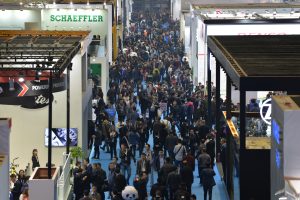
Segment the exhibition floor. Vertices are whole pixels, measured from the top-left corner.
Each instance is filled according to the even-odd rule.
[[[214,171],[216,172],[216,176],[214,177],[216,182],[216,186],[213,189],[213,199],[216,200],[227,200],[226,196],[225,187],[221,180],[220,174],[219,173],[216,167],[214,167]],[[109,163],[111,162],[110,158],[110,154],[105,152],[101,151],[100,155],[100,159],[93,159],[94,149],[91,151],[90,158],[90,162],[92,163],[96,163],[101,162],[102,168],[105,170],[109,169],[108,168]],[[194,182],[192,186],[192,193],[197,195],[197,199],[202,199],[204,194],[203,189],[200,185],[199,182],[198,173],[196,169],[194,172],[194,178],[195,176]],[[130,179],[130,183],[131,185],[135,176],[136,166],[133,162],[132,165],[132,174]],[[152,145],[153,143],[152,137],[150,137],[149,140],[149,144]],[[150,184],[148,181],[148,193],[150,190]],[[157,174],[155,174],[154,179],[155,182],[157,179]],[[108,196],[106,192],[106,200]],[[196,162],[196,167],[197,165],[197,160]]]

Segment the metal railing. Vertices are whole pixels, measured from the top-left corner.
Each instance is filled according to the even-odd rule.
[[[63,167],[61,174],[57,183],[57,199],[60,200],[64,200],[68,199],[69,193],[71,190],[70,178],[71,168],[71,158],[70,154],[63,153],[64,164]]]

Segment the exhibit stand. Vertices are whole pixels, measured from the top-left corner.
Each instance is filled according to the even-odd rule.
[[[298,130],[300,129],[300,96],[274,96],[272,99],[272,144],[270,161],[271,165],[271,200],[277,200],[284,197],[288,200],[298,200],[300,196],[300,161],[299,157],[300,147],[299,145],[300,135]]]
[[[0,199],[3,200],[9,199],[9,150],[10,144],[9,146],[10,131],[10,127],[11,121],[8,119],[0,118]]]
[[[57,200],[57,184],[59,173],[59,168],[52,168],[51,173],[51,179],[48,179],[48,173],[47,168],[36,168],[33,173],[29,180],[29,192],[30,200],[42,200],[40,199],[47,200]]]
[[[299,17],[298,13],[294,15],[290,10],[298,9],[299,5],[281,4],[271,5],[273,4],[268,4],[272,9],[267,10],[268,6],[263,3],[264,8],[260,8],[261,4],[226,4],[217,4],[203,3],[204,5],[200,3],[195,3],[190,6],[191,8],[189,13],[183,10],[182,12],[184,12],[182,16],[183,23],[181,32],[184,32],[186,42],[185,47],[190,51],[186,52],[189,57],[191,67],[193,71],[193,80],[195,84],[201,82],[203,85],[208,80],[207,47],[207,38],[210,36],[229,36],[240,35],[244,36],[255,35],[296,35],[300,33],[299,24]],[[222,83],[220,89],[221,95],[224,99],[226,89],[225,85],[226,81],[226,76],[222,70],[220,78]],[[232,87],[232,100],[235,104],[239,102],[239,91]],[[249,102],[249,100],[258,96],[256,91],[247,91],[246,102]],[[211,80],[215,85],[216,81],[215,76],[216,72],[215,68],[211,67],[212,80]],[[216,65],[216,59],[211,55],[210,60],[211,66]],[[277,13],[273,15],[273,11]]]

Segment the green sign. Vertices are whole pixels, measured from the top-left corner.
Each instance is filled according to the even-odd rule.
[[[102,68],[101,64],[90,64],[90,69],[91,67],[92,73],[93,75],[97,76],[97,75],[101,77],[101,66]]]
[[[103,22],[103,16],[101,15],[50,15],[50,21],[53,22]]]

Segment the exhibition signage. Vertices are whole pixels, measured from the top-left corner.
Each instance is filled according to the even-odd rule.
[[[11,105],[21,105],[21,107],[31,109],[36,109],[44,107],[49,104],[49,99],[48,88],[49,90],[48,80],[37,80],[39,81],[33,80],[35,81],[26,81],[22,83],[16,81],[13,85],[15,87],[10,87],[10,83],[0,83],[0,104]],[[64,76],[59,78],[53,79],[53,92],[58,92],[66,90],[66,81]]]
[[[260,111],[260,115],[264,122],[268,124],[269,125],[271,125],[271,105],[272,107],[271,103],[271,99],[272,98],[266,100],[266,102],[265,100],[261,106]]]
[[[103,16],[101,15],[68,15],[50,15],[50,21],[53,22],[103,22]]]

